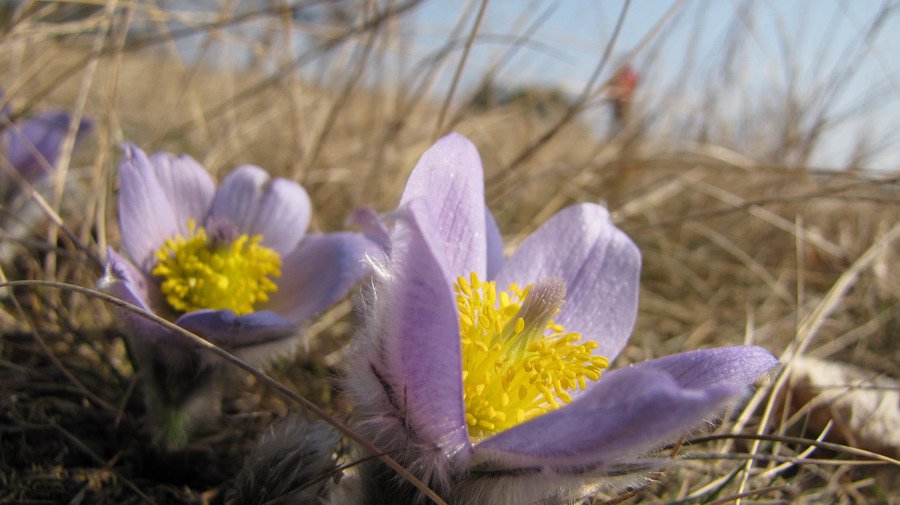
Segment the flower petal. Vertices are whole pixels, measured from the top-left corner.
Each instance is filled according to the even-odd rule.
[[[191,157],[183,154],[179,155],[165,152],[160,152],[150,155],[149,159],[160,185],[167,196],[174,214],[179,233],[186,237],[189,231],[188,222],[193,219],[197,225],[202,225],[209,211],[215,192],[215,182],[206,169]]]
[[[354,225],[358,227],[367,238],[382,248],[383,251],[389,252],[390,246],[390,234],[381,217],[376,211],[368,207],[358,207],[352,211],[345,221],[345,225]]]
[[[497,279],[497,285],[504,289],[511,283],[530,284],[543,276],[558,276],[565,281],[567,289],[565,304],[555,320],[569,331],[579,332],[585,338],[594,340],[600,345],[596,353],[613,360],[624,346],[632,331],[637,312],[640,269],[640,252],[631,240],[610,221],[608,213],[603,207],[593,204],[577,204],[562,210],[547,221],[525,240],[503,267]]]
[[[672,376],[662,370],[626,368],[604,376],[596,385],[570,404],[493,436],[474,446],[476,461],[516,467],[543,467],[588,469],[593,467],[614,464],[624,459],[641,455],[658,448],[717,413],[728,400],[736,399],[746,389],[730,385],[718,385],[703,389],[683,389]]]
[[[211,217],[225,217],[237,227],[240,232],[252,235],[262,235],[262,245],[273,249],[283,256],[291,252],[301,240],[309,225],[311,214],[311,202],[305,190],[297,183],[281,178],[271,179],[267,172],[256,166],[245,165],[237,168],[224,179],[212,203]]]
[[[461,357],[458,316],[453,293],[440,252],[438,232],[431,227],[425,202],[414,199],[397,221],[392,238],[391,275],[389,288],[380,292],[374,319],[382,324],[378,331],[384,346],[385,379],[390,386],[399,409],[406,415],[406,422],[414,432],[426,442],[447,453],[454,453],[468,444],[464,413],[461,371]]]
[[[460,134],[452,133],[440,139],[423,154],[411,174],[400,202],[401,206],[417,198],[423,199],[427,204],[443,253],[451,280],[475,272],[482,278],[486,278],[487,264],[483,171],[479,155],[474,145]]]
[[[155,289],[144,273],[121,256],[110,249],[107,253],[106,273],[100,283],[100,289],[122,300],[152,313],[151,300],[157,296]],[[122,330],[132,343],[155,345],[170,345],[183,343],[183,338],[167,329],[129,310],[122,308],[115,308],[118,318],[122,323]]]
[[[733,346],[691,351],[667,356],[653,360],[636,364],[632,368],[662,370],[668,373],[684,388],[706,388],[725,385],[749,386],[763,374],[778,365],[779,361],[765,349],[757,346]]]
[[[101,285],[104,289],[109,285],[116,283],[121,283],[131,294],[126,301],[142,307],[149,307],[151,296],[152,284],[150,280],[144,272],[137,268],[130,262],[121,256],[112,249],[108,247],[107,254],[107,260],[104,277],[101,281]]]
[[[267,344],[293,336],[297,333],[297,326],[279,315],[270,311],[260,311],[238,316],[232,310],[213,310],[205,309],[184,314],[177,319],[175,323],[185,329],[200,336],[209,341],[230,351],[238,351],[256,346]]]
[[[486,221],[485,225],[486,233],[487,263],[486,267],[487,279],[492,280],[497,276],[503,266],[504,258],[504,248],[502,236],[495,220],[489,209],[485,208],[485,217]]]
[[[51,111],[39,115],[19,125],[10,126],[9,141],[6,153],[8,161],[28,182],[35,182],[42,178],[47,176],[56,165],[62,143],[67,133],[71,118],[68,113],[61,111]],[[78,135],[85,133],[92,127],[91,121],[82,118],[78,131]]]
[[[316,315],[345,296],[351,287],[364,275],[368,272],[368,266],[363,262],[365,255],[381,255],[380,248],[361,234],[355,233],[344,232],[305,236],[300,245],[283,260],[282,275],[276,281],[278,289],[272,296],[271,300],[264,308],[277,312],[296,324],[300,323]]]
[[[154,255],[166,240],[177,234],[186,232],[188,220],[194,219],[201,223],[211,202],[214,189],[214,183],[207,172],[198,164],[189,158],[170,155],[155,155],[152,162],[141,149],[131,145],[125,145],[125,159],[119,166],[120,186],[118,203],[120,226],[124,244],[129,254],[142,269],[149,270],[154,262]]]

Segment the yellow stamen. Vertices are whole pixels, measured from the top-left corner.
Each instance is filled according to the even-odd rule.
[[[188,225],[189,233],[187,239],[180,234],[168,239],[156,254],[158,262],[152,271],[154,275],[162,277],[161,290],[167,301],[178,312],[188,312],[201,309],[230,309],[239,315],[250,313],[254,310],[254,305],[267,301],[270,294],[278,289],[271,279],[280,276],[281,259],[278,253],[260,244],[262,237],[242,234],[231,240],[223,242],[210,239],[205,229],[191,220]]]
[[[562,280],[555,278],[543,278],[523,289],[514,284],[505,292],[497,293],[495,282],[481,282],[474,272],[469,280],[459,277],[455,286],[456,298],[460,319],[463,366],[463,383],[467,422],[470,436],[476,440],[506,429],[553,410],[572,400],[572,392],[587,387],[587,381],[595,381],[609,364],[608,358],[591,355],[597,343],[590,341],[579,343],[582,335],[566,331],[552,320],[564,303],[565,287]]]

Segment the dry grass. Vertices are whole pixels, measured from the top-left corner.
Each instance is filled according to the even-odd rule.
[[[400,24],[417,2],[365,2],[357,18],[296,24],[281,5],[244,16],[224,9],[193,29],[211,42],[233,37],[224,27],[251,19],[267,22],[266,40],[240,40],[255,56],[248,69],[211,68],[178,55],[167,22],[178,16],[143,3],[101,2],[82,17],[66,17],[63,4],[34,3],[16,12],[0,37],[0,74],[15,115],[25,116],[56,105],[93,118],[96,128],[87,142],[64,155],[57,185],[44,194],[61,226],[46,218],[0,267],[9,280],[45,279],[93,287],[101,273],[96,262],[108,245],[120,245],[115,215],[116,166],[122,141],[147,149],[190,153],[217,175],[246,162],[304,183],[315,204],[314,228],[339,229],[349,210],[363,204],[386,211],[396,203],[408,173],[437,131],[460,130],[478,145],[487,172],[487,197],[511,248],[554,212],[575,201],[606,201],[620,226],[640,245],[644,259],[640,314],[632,343],[619,359],[619,365],[695,348],[744,343],[763,345],[789,364],[794,355],[808,355],[860,365],[875,375],[899,377],[900,272],[900,171],[865,171],[856,164],[841,170],[815,170],[803,163],[819,131],[787,113],[777,125],[770,116],[737,118],[744,124],[766,125],[755,133],[759,148],[667,130],[638,101],[635,114],[617,135],[604,139],[589,127],[585,110],[601,108],[604,87],[596,86],[579,100],[559,101],[536,92],[530,98],[477,107],[459,90],[439,125],[446,90],[433,83],[451,76],[462,55],[461,44],[425,63],[412,83],[391,84],[391,51],[402,46]],[[221,503],[224,489],[260,433],[270,422],[298,408],[248,376],[238,373],[226,399],[224,421],[177,455],[155,452],[140,424],[143,408],[121,338],[113,329],[107,305],[79,294],[52,289],[20,288],[0,299],[0,503]],[[752,400],[713,431],[735,437],[701,440],[681,450],[685,460],[622,503],[729,503],[736,499],[762,503],[897,503],[898,463],[853,449],[853,441],[824,437],[840,444],[809,448],[819,433],[808,429],[808,416],[791,414],[787,365],[782,376],[762,386]],[[272,375],[292,390],[341,418],[351,410],[335,391],[336,363],[354,325],[349,302],[344,302],[309,328],[309,351],[275,366]],[[288,29],[316,36],[312,49],[292,53],[279,44]],[[294,70],[317,65],[323,77],[313,83]],[[715,129],[728,121],[707,110],[701,121]],[[461,41],[476,32],[470,16],[460,29]],[[751,439],[756,434],[799,437],[795,439]],[[386,84],[366,89],[364,80]]]

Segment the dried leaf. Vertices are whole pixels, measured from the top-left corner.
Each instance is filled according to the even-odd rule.
[[[802,408],[811,410],[810,428],[822,431],[829,420],[834,420],[833,437],[839,438],[842,443],[892,456],[900,452],[900,381],[859,367],[840,362],[799,356],[792,362],[791,381],[792,407],[796,410]]]

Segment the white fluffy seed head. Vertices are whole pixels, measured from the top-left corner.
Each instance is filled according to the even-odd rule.
[[[291,417],[271,428],[261,439],[257,447],[248,457],[243,468],[234,481],[234,486],[229,492],[226,502],[230,505],[247,505],[264,503],[272,505],[305,504],[314,505],[327,504],[339,473],[335,455],[340,438],[337,432],[324,422],[318,421],[311,422],[298,417]]]

